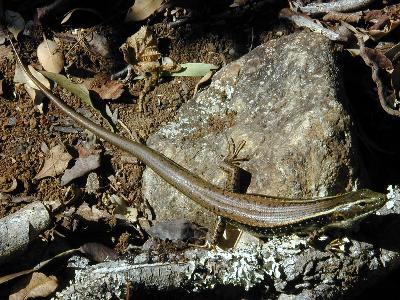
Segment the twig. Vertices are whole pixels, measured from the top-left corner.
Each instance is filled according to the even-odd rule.
[[[129,129],[121,120],[118,120],[118,122],[121,126],[129,135],[131,140],[133,140],[139,143],[140,143],[140,140],[136,132],[134,130],[133,132],[130,130]]]
[[[380,68],[379,67],[376,61],[374,61],[367,55],[365,46],[364,42],[361,37],[357,37],[358,39],[358,43],[360,47],[360,55],[363,59],[366,64],[371,67],[372,71],[372,78],[375,83],[377,87],[378,96],[380,104],[384,111],[393,116],[400,117],[400,111],[391,108],[386,101],[386,98],[384,92],[384,87],[381,79],[379,75]]]
[[[331,12],[350,12],[359,10],[364,8],[376,1],[374,0],[339,0],[334,2],[320,3],[312,4],[304,6],[300,6],[297,4],[293,5],[302,12],[306,13],[310,15],[316,15],[323,14]]]
[[[300,13],[294,12],[289,9],[282,9],[279,16],[281,18],[285,18],[291,21],[300,27],[304,27],[308,28],[313,31],[317,32],[325,36],[329,39],[333,41],[337,41],[346,42],[348,38],[330,29],[324,27],[319,23],[315,23],[315,21],[309,17]]]
[[[330,12],[323,17],[323,21],[343,21],[349,23],[358,23],[360,20],[362,16],[362,12],[347,13],[339,12]]]

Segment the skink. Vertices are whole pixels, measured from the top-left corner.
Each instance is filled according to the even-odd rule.
[[[295,233],[308,233],[326,230],[332,228],[346,228],[351,226],[356,222],[373,213],[384,205],[387,200],[385,195],[366,189],[356,191],[336,196],[312,199],[295,199],[253,194],[243,194],[227,191],[204,180],[160,153],[142,144],[127,139],[111,132],[100,126],[78,113],[58,98],[54,94],[32,75],[22,62],[13,44],[12,45],[18,62],[24,72],[37,87],[59,108],[67,115],[83,127],[103,139],[133,155],[143,162],[167,182],[189,198],[208,210],[225,219],[229,222],[241,228],[260,236],[281,235]]]

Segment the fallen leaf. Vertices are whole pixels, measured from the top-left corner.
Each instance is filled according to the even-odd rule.
[[[90,207],[89,206],[86,202],[83,202],[78,208],[75,214],[77,216],[78,216],[84,220],[90,222],[98,222],[101,220],[106,220],[111,219],[112,216],[106,211],[102,210],[100,210],[94,206]]]
[[[365,53],[371,60],[372,61],[376,62],[379,68],[389,71],[392,71],[393,69],[393,65],[391,61],[382,53],[379,51],[375,49],[365,47]]]
[[[147,72],[151,72],[158,71],[160,65],[159,60],[162,57],[158,50],[157,39],[154,33],[146,26],[142,26],[136,33],[127,38],[126,42],[120,47],[121,52],[123,53],[124,59],[127,63],[131,64],[135,69],[135,73],[143,74]]]
[[[64,66],[64,57],[62,53],[59,49],[57,44],[51,40],[45,40],[41,43],[40,43],[37,49],[37,56],[40,63],[46,71],[55,73],[59,73],[63,70]]]
[[[250,1],[248,0],[234,0],[232,4],[230,6],[231,8],[244,6]]]
[[[110,248],[106,246],[99,243],[86,243],[79,248],[79,249],[82,253],[86,254],[89,258],[96,262],[102,262],[111,260],[115,260],[119,257],[118,256],[117,252]]]
[[[24,84],[24,87],[30,97],[33,101],[36,106],[41,105],[43,100],[45,97],[44,93],[38,89],[34,83],[30,80],[22,70],[19,65],[18,63],[15,68],[14,78],[13,79],[15,83],[19,83]],[[50,89],[50,83],[42,74],[37,71],[31,66],[29,65],[28,67],[33,76],[37,78],[40,82],[48,88]]]
[[[0,285],[4,283],[12,280],[21,276],[29,274],[39,270],[42,268],[55,260],[71,255],[77,252],[80,249],[71,249],[58,254],[51,258],[40,262],[34,267],[30,269],[25,270],[10,274],[6,275],[0,277]]]
[[[95,109],[103,118],[109,125],[111,130],[114,131],[114,124],[112,124],[105,112],[104,112],[99,109],[94,105],[89,93],[88,89],[82,84],[76,84],[72,82],[67,78],[61,74],[57,74],[45,71],[41,71],[41,73],[48,78],[58,83],[62,87],[66,89],[78,97],[85,103]]]
[[[210,71],[202,77],[197,83],[194,90],[194,95],[196,95],[198,90],[201,85],[206,84],[212,77],[213,73],[214,72]]]
[[[135,22],[144,20],[158,10],[163,2],[163,0],[136,0],[133,6],[129,8],[125,20],[125,22]]]
[[[323,16],[322,20],[328,22],[336,21],[339,22],[341,21],[349,23],[357,23],[361,20],[362,16],[363,15],[361,11],[352,13],[332,12],[329,12],[325,15]]]
[[[64,172],[67,167],[69,162],[73,157],[66,151],[65,147],[61,145],[58,145],[52,148],[51,148],[42,168],[39,172],[34,178],[38,180],[47,177],[54,177]]]
[[[146,231],[153,237],[157,237],[163,240],[177,241],[180,240],[185,241],[189,241],[195,238],[197,238],[205,234],[204,229],[193,223],[187,220],[183,219],[179,219],[175,220],[162,221],[157,223]]]
[[[218,69],[218,66],[212,65],[214,64],[200,63],[187,63],[179,65],[182,67],[181,71],[176,72],[172,72],[168,75],[173,77],[178,76],[184,76],[201,77],[205,75],[210,71]]]
[[[70,169],[65,170],[64,174],[61,178],[61,185],[64,186],[71,182],[72,181],[85,175],[98,168],[101,164],[101,160],[100,153],[96,153],[91,155],[85,156],[80,156],[75,162],[74,166]]]
[[[19,64],[16,64],[13,81],[14,81],[14,83],[26,84],[30,86],[30,87],[38,90],[38,89],[31,79],[26,75],[20,67]],[[37,71],[30,65],[28,67],[33,76],[49,89],[50,89],[50,83],[41,73]]]
[[[58,285],[58,279],[54,276],[47,276],[44,274],[39,272],[35,272],[30,276],[23,279],[14,286],[13,290],[17,290],[19,291],[14,293],[9,296],[9,300],[24,300],[30,298],[48,297],[57,289]]]
[[[98,80],[94,78],[88,78],[90,79],[85,79],[83,83],[88,89],[93,91],[97,93],[100,97],[101,99],[106,100],[113,100],[117,99],[121,96],[124,91],[123,86],[124,88],[124,85],[118,81],[114,80],[108,80],[106,81],[102,80]]]
[[[112,213],[114,217],[128,221],[130,223],[136,223],[138,220],[138,212],[137,208],[132,207],[128,206],[128,203],[122,198],[115,194],[111,194],[108,198],[115,206]]]
[[[61,22],[60,24],[63,24],[67,22],[75,12],[79,11],[84,12],[89,12],[94,14],[100,18],[101,19],[103,19],[102,15],[96,10],[88,8],[75,8],[73,9],[64,15],[64,17]]]
[[[169,72],[163,71],[160,76],[165,77],[170,77],[168,76],[175,77],[181,76],[196,77],[200,77],[204,76],[211,71],[218,69],[218,66],[212,65],[214,64],[200,63],[187,63],[179,65],[181,70],[180,71],[174,72]],[[134,80],[139,80],[144,79],[144,76],[140,75],[134,78]]]
[[[90,46],[89,47],[90,51],[98,55],[105,57],[110,57],[110,47],[107,39],[105,36],[101,35],[96,32],[91,32],[90,34],[86,35],[85,36],[85,42],[87,45],[86,47]]]
[[[24,30],[25,24],[25,22],[21,15],[17,12],[9,10],[5,10],[4,12],[5,20],[8,30],[12,33],[15,38],[16,40],[17,38],[19,33]]]
[[[364,21],[372,25],[367,29],[360,28],[360,31],[369,35],[370,38],[374,40],[378,40],[383,37],[384,37],[397,28],[400,24],[399,14],[400,14],[400,4],[395,4],[393,5],[388,5],[379,10],[366,11],[364,17]]]

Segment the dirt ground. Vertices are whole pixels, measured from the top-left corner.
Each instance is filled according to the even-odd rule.
[[[101,167],[96,172],[100,182],[100,187],[95,194],[86,192],[86,176],[74,180],[72,184],[60,186],[60,175],[41,179],[34,179],[42,167],[46,157],[42,147],[51,148],[62,143],[75,159],[78,151],[76,147],[88,139],[86,132],[77,130],[73,122],[51,103],[44,101],[43,114],[34,104],[22,85],[16,85],[13,80],[16,63],[10,44],[6,42],[0,48],[0,190],[7,190],[16,182],[16,186],[0,198],[0,218],[16,211],[28,203],[37,200],[59,206],[52,230],[42,237],[46,246],[62,238],[73,247],[83,242],[100,242],[124,254],[131,243],[139,245],[145,241],[145,234],[141,231],[118,226],[114,218],[110,218],[103,224],[95,224],[71,218],[69,212],[73,211],[85,202],[112,215],[116,205],[105,201],[104,195],[116,193],[125,200],[130,207],[138,208],[138,218],[149,219],[148,207],[141,196],[141,175],[145,166],[139,162],[134,162],[123,152],[106,142],[98,141],[98,148],[103,152]],[[168,15],[162,14],[149,20],[132,24],[123,23],[122,14],[101,23],[94,21],[83,12],[78,12],[76,17],[64,25],[60,25],[60,18],[57,14],[42,24],[37,22],[31,29],[31,35],[20,35],[17,44],[18,51],[25,63],[39,67],[35,48],[43,41],[43,33],[49,40],[76,29],[90,29],[105,37],[110,45],[111,54],[108,58],[94,56],[78,43],[65,41],[60,48],[66,56],[67,75],[78,81],[83,78],[104,76],[108,78],[126,66],[122,54],[118,49],[124,41],[146,23],[157,36],[159,51],[179,64],[190,62],[210,63],[220,67],[238,58],[260,44],[293,31],[292,25],[276,18],[282,6],[262,6],[257,13],[245,7],[230,15],[218,8],[202,11],[186,24],[176,25]],[[192,97],[199,77],[162,77],[154,84],[144,96],[144,111],[139,112],[138,99],[145,86],[144,80],[135,81],[131,79],[123,84],[123,95],[115,100],[106,101],[112,111],[118,110],[118,118],[138,140],[145,143],[148,136],[172,119],[181,105]],[[377,104],[371,104],[360,115],[364,128],[374,140],[390,148],[388,138],[399,125],[387,116],[369,116],[370,107],[378,110]],[[89,114],[104,127],[108,126],[97,112],[66,90],[58,87],[53,87],[54,93],[75,109]],[[371,177],[381,179],[380,186],[385,182],[381,177],[383,167],[375,152],[366,151],[370,165],[377,173]],[[35,7],[31,5],[22,9],[16,3],[9,8],[21,13],[26,20],[34,19]],[[358,94],[356,99],[364,98],[355,105],[360,107],[369,101]],[[131,134],[123,127],[117,126],[118,132],[123,135]],[[385,165],[398,164],[384,156]],[[59,129],[71,128],[73,133],[66,133]],[[66,248],[65,244],[56,247]],[[370,95],[371,89],[364,94]],[[364,72],[361,66],[358,72]]]
[[[116,192],[132,207],[137,207],[140,216],[146,215],[141,194],[141,175],[145,166],[137,162],[133,164],[124,152],[105,142],[97,141],[103,152],[101,169],[97,170],[101,187],[97,193],[89,194],[85,192],[86,176],[77,179],[71,185],[60,186],[60,176],[35,179],[46,158],[43,147],[51,148],[62,143],[76,159],[77,146],[87,139],[86,132],[64,133],[59,127],[75,129],[75,125],[63,113],[47,100],[44,101],[43,113],[36,107],[23,86],[14,83],[15,58],[9,43],[0,46],[0,63],[2,91],[0,98],[0,163],[1,167],[0,187],[3,191],[12,188],[12,192],[4,193],[0,202],[0,218],[16,211],[27,204],[35,200],[62,206],[53,230],[67,237],[71,235],[76,238],[82,232],[79,226],[71,231],[71,220],[67,221],[63,212],[76,208],[84,202],[106,211],[112,215],[115,205],[104,202],[104,194]],[[277,17],[280,7],[274,5],[263,13],[253,15],[251,11],[229,15],[219,19],[215,17],[210,23],[201,18],[182,26],[172,26],[170,17],[161,15],[147,23],[157,37],[159,50],[163,56],[167,56],[179,64],[190,62],[209,63],[221,67],[269,39],[278,37],[291,31],[292,27],[284,22],[280,22]],[[63,41],[61,51],[66,55],[67,75],[77,82],[83,78],[92,77],[99,78],[104,77],[108,78],[126,66],[122,54],[118,49],[125,40],[143,26],[143,22],[127,25],[120,21],[105,22],[104,24],[81,24],[86,16],[84,11],[64,27],[52,19],[45,25],[37,23],[30,29],[31,35],[20,35],[17,44],[18,50],[24,62],[39,68],[36,51],[37,46],[43,41],[43,34],[48,39],[59,38],[77,28],[95,31],[106,38],[111,50],[111,55],[107,58],[96,56],[76,42]],[[117,131],[123,135],[130,134],[126,128],[141,142],[145,142],[149,135],[172,119],[181,105],[193,96],[194,89],[200,77],[162,77],[156,82],[144,96],[144,112],[139,112],[138,99],[145,86],[144,81],[130,80],[124,84],[124,91],[121,97],[116,100],[105,101],[114,112],[118,108],[118,118],[126,127],[118,126]],[[54,93],[75,109],[83,111],[105,127],[107,125],[98,113],[65,89],[53,87]],[[143,236],[131,237],[130,233],[117,231],[113,232],[113,239],[97,236],[90,241],[106,240],[107,244],[123,253],[129,237],[139,243],[143,240]],[[19,11],[28,20],[34,18],[34,8]],[[108,179],[109,175],[114,175],[119,190],[113,190]],[[111,232],[114,224],[110,219],[107,226]],[[225,12],[217,10],[216,16]],[[18,12],[18,7],[11,8]],[[13,187],[15,180],[17,185]]]

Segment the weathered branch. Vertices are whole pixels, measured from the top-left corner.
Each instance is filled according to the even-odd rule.
[[[319,3],[311,4],[304,6],[296,6],[300,11],[306,13],[310,15],[316,15],[323,14],[331,12],[351,12],[355,11],[360,10],[375,2],[375,0],[340,0],[336,1],[332,1],[324,3]]]
[[[40,202],[35,202],[26,206],[22,209],[1,219],[0,220],[0,264],[7,262],[13,257],[19,254],[27,248],[28,244],[48,227],[50,223],[50,216],[45,206]]]
[[[210,291],[218,287],[234,286],[247,290],[257,287],[268,292],[268,298],[275,298],[281,295],[296,294],[299,298],[316,299],[334,299],[359,292],[373,281],[385,275],[400,264],[400,255],[398,251],[400,240],[390,236],[383,237],[383,233],[396,236],[400,226],[399,217],[392,218],[394,212],[400,211],[400,207],[397,200],[400,198],[398,190],[388,204],[390,208],[384,207],[381,211],[389,216],[374,216],[367,222],[362,224],[363,230],[357,234],[359,240],[352,240],[347,253],[333,253],[317,250],[307,245],[304,239],[293,237],[273,238],[263,245],[255,245],[229,251],[210,251],[199,249],[162,253],[154,251],[144,252],[135,257],[119,261],[102,263],[84,268],[75,268],[75,278],[69,286],[56,295],[55,299],[99,299],[124,298],[130,289],[166,291],[174,290],[195,292]],[[379,228],[380,239],[390,241],[390,246],[376,240],[372,243],[365,240]]]

